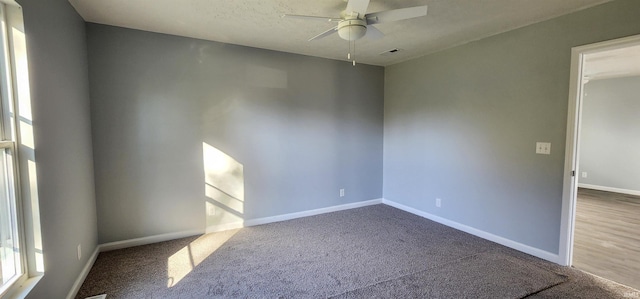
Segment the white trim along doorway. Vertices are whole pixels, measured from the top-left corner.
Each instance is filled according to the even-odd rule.
[[[636,35],[628,37],[582,46],[572,48],[571,59],[570,84],[568,107],[567,127],[563,189],[561,223],[559,257],[559,263],[566,266],[571,266],[573,254],[575,216],[577,189],[577,179],[579,155],[579,142],[584,78],[583,69],[585,56],[589,54],[640,45],[640,35]]]

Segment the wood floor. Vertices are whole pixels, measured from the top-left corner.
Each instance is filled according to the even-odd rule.
[[[577,268],[604,278],[609,279],[640,290],[640,196],[635,196],[581,188],[578,192],[574,241],[573,266]]]

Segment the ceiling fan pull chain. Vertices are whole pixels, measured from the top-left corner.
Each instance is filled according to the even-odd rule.
[[[353,66],[357,65],[356,64],[355,58],[356,48],[355,43],[356,45],[356,41],[354,39],[353,44],[353,53],[354,51],[353,60]]]
[[[347,54],[347,59],[350,60],[351,58],[351,43],[350,41],[348,43],[349,47],[348,56]],[[349,39],[350,39],[350,35],[351,31],[349,28]]]

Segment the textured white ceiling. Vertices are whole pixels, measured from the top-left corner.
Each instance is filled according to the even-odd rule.
[[[68,0],[86,21],[123,27],[280,51],[334,59],[345,60],[349,45],[335,34],[309,43],[308,39],[332,27],[331,23],[284,18],[280,18],[281,14],[295,14],[339,17],[347,3],[342,0],[137,0]],[[382,39],[372,40],[365,38],[356,41],[356,60],[361,63],[386,66],[548,19],[612,0],[384,0],[371,0],[367,13],[428,4],[428,16],[375,26],[386,34]],[[380,55],[380,53],[395,48],[403,49],[391,55]]]

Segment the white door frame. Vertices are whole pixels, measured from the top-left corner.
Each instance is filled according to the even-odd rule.
[[[559,263],[566,266],[570,266],[572,262],[573,250],[575,215],[577,184],[576,176],[578,172],[579,150],[579,140],[582,106],[583,84],[583,64],[585,55],[598,52],[640,45],[640,35],[636,35],[628,37],[587,45],[572,48],[571,57],[570,83],[566,137],[565,158],[562,205],[559,257]]]

